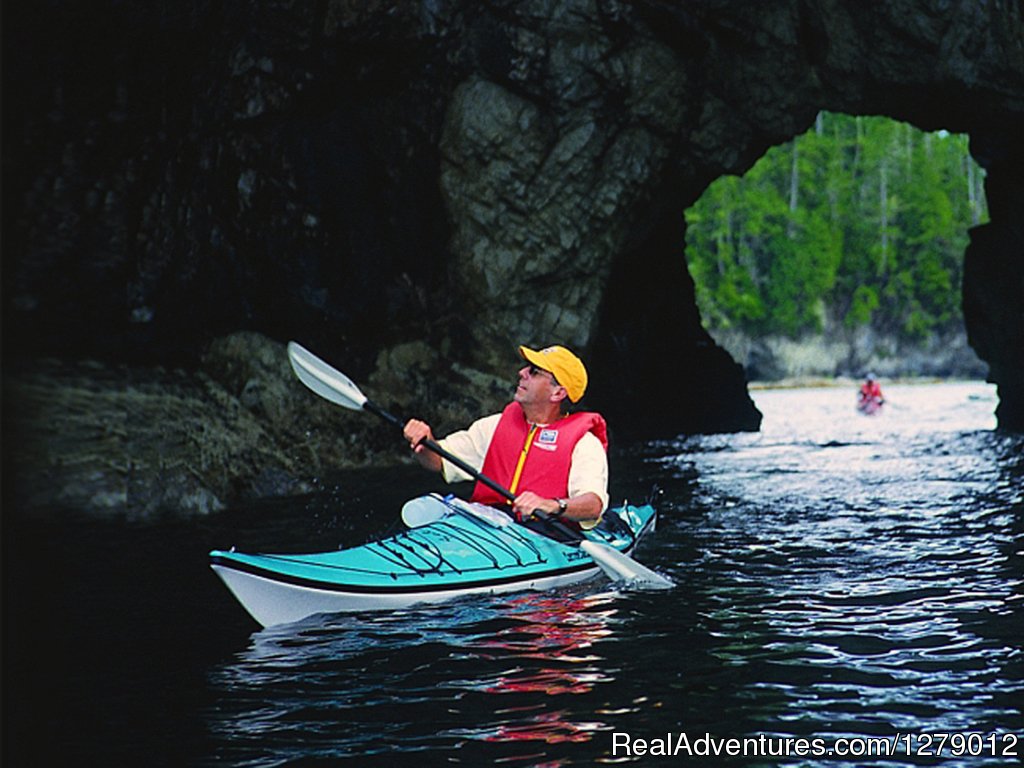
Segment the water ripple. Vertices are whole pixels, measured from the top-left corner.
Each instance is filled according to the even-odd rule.
[[[257,633],[236,658],[210,672],[216,703],[207,714],[216,764],[281,765],[380,759],[390,765],[492,764],[551,766],[630,760],[610,752],[615,731],[650,739],[670,733],[732,737],[762,734],[833,739],[898,733],[1023,731],[1024,541],[1022,439],[992,432],[990,388],[978,384],[892,389],[894,408],[875,420],[854,415],[848,394],[826,390],[756,394],[766,423],[762,434],[683,438],[650,445],[633,458],[624,492],[641,499],[653,481],[663,487],[661,528],[636,556],[672,577],[679,586],[669,593],[616,593],[600,583],[552,594],[477,599],[418,611],[315,619],[301,625]],[[942,762],[947,765],[1003,765],[1007,758],[981,755]],[[903,754],[873,761],[871,765],[935,764]],[[804,759],[791,765],[836,765]]]

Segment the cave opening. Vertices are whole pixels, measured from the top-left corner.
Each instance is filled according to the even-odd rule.
[[[988,222],[983,170],[970,155],[967,136],[943,131],[925,132],[909,124],[885,118],[820,112],[808,132],[769,149],[743,176],[723,176],[715,180],[686,212],[686,258],[703,327],[744,369],[748,380],[769,381],[805,378],[861,377],[869,369],[887,377],[985,378],[987,368],[967,343],[960,292],[970,229]]]
[[[663,199],[693,201],[683,212],[664,203],[634,247],[613,263],[592,352],[595,364],[593,401],[608,412],[626,418],[638,436],[759,430],[762,418],[749,395],[748,382],[858,378],[870,369],[885,377],[985,379],[989,364],[975,353],[964,318],[965,254],[989,222],[986,172],[972,156],[968,135],[944,130],[929,131],[886,117],[821,111],[806,132],[767,149],[742,175],[721,175],[701,191],[667,189]],[[657,406],[640,414],[625,404],[638,399]],[[627,381],[615,375],[625,367],[632,373]],[[608,378],[620,382],[612,389],[601,383]]]

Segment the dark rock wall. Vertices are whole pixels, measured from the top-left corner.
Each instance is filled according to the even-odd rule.
[[[972,229],[964,266],[963,303],[965,322],[969,342],[981,358],[989,363],[989,378],[998,384],[999,403],[996,413],[1000,426],[1018,431],[1024,430],[1024,140],[1024,120],[1018,119],[972,134],[972,153],[987,170],[986,193],[990,208],[990,222]]]
[[[239,366],[238,330],[259,332],[269,350],[294,337],[335,362],[385,402],[449,427],[507,398],[517,343],[567,342],[584,352],[595,376],[590,398],[626,436],[758,428],[741,371],[701,328],[684,259],[685,210],[720,174],[745,172],[767,148],[805,130],[820,109],[892,116],[922,127],[971,133],[973,151],[987,171],[991,223],[973,232],[965,270],[965,310],[970,338],[1000,387],[1000,424],[1024,429],[1024,379],[1020,378],[1024,244],[1020,227],[1024,109],[1024,22],[1018,2],[788,0],[784,2],[616,0],[469,0],[149,3],[76,1],[4,7],[3,212],[3,342],[13,392],[47,401],[39,388],[81,380],[82,370],[32,364],[42,357],[97,360],[109,370],[183,368],[203,392],[215,385],[258,417],[250,394],[269,378],[258,365],[243,382],[223,373]],[[192,476],[227,502],[274,473],[267,455],[227,486],[210,479],[236,455],[227,449]],[[283,473],[302,476],[291,433],[271,430]],[[37,459],[49,472],[65,453],[52,444]],[[211,417],[209,428],[230,434],[238,422]],[[637,417],[635,403],[659,403],[655,414]],[[293,418],[319,424],[317,415],[298,407]]]
[[[70,3],[6,10],[5,36],[20,43],[5,47],[5,317],[8,340],[16,351],[192,365],[206,342],[245,326],[283,338],[293,335],[332,337],[341,349],[349,336],[370,335],[360,352],[420,328],[409,308],[421,294],[438,291],[447,226],[437,185],[443,79],[430,76],[441,51],[421,43],[418,29],[407,33],[405,19],[379,6],[365,18],[346,14],[345,3],[192,3],[160,8],[144,3]]]

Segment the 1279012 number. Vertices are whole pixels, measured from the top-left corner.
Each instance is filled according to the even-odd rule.
[[[904,734],[900,738],[907,754],[919,756],[940,757],[962,757],[969,756],[1016,757],[1020,756],[1020,737],[1013,733],[961,733],[928,733],[916,735]]]

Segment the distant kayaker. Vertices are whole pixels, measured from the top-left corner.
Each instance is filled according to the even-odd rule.
[[[514,397],[502,412],[485,417],[439,441],[442,447],[516,494],[512,508],[517,521],[528,521],[537,509],[586,529],[595,526],[608,503],[607,427],[603,417],[593,412],[569,412],[569,403],[579,402],[589,381],[582,361],[564,346],[551,346],[538,351],[522,346],[518,350],[528,364],[520,369]],[[414,418],[406,423],[403,432],[420,464],[433,471],[440,471],[448,483],[472,478],[422,445],[423,439],[434,439],[430,425]],[[506,500],[485,484],[477,482],[470,500],[494,506],[507,505]]]
[[[878,410],[885,401],[881,388],[874,373],[867,373],[865,382],[861,385],[858,396],[858,409],[865,412],[873,412]]]

